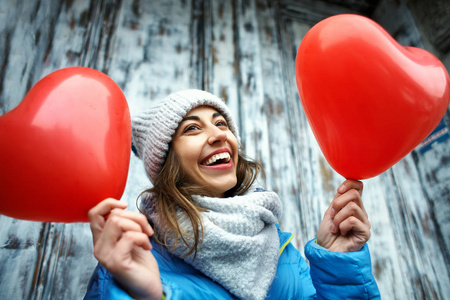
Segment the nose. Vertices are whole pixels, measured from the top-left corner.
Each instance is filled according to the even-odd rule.
[[[225,142],[227,139],[227,133],[216,126],[214,125],[210,126],[208,141],[209,144],[213,144],[219,142]]]

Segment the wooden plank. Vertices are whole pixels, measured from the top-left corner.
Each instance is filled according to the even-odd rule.
[[[261,75],[263,84],[262,88],[265,107],[264,112],[267,116],[267,129],[269,137],[271,176],[267,178],[268,187],[278,193],[283,203],[283,215],[280,221],[280,225],[284,230],[298,232],[301,227],[302,214],[297,200],[299,189],[296,170],[293,167],[294,156],[291,139],[291,126],[288,103],[290,100],[286,95],[284,85],[285,79],[282,67],[282,53],[280,53],[281,44],[277,16],[278,10],[276,5],[272,5],[270,1],[256,1],[257,33],[258,32],[260,53]],[[297,243],[307,238],[296,233],[296,239]],[[300,250],[304,248],[300,245],[298,245]]]
[[[39,248],[40,243],[42,243],[46,229],[44,225],[39,223],[35,224],[10,218],[4,216],[0,216],[0,274],[0,297],[6,299],[13,299],[16,297],[22,299],[28,299],[32,293],[39,270],[38,266],[41,260],[42,254]]]
[[[430,208],[430,218],[434,225],[436,232],[436,245],[440,250],[444,256],[448,272],[450,265],[450,204],[450,173],[449,169],[450,159],[450,139],[439,143],[433,144],[432,148],[423,153],[416,151],[412,153],[420,178],[421,186],[422,190]],[[450,124],[450,115],[447,111],[446,118],[446,124]]]
[[[197,43],[197,37],[191,25],[193,16],[192,5],[190,1],[179,1],[174,0],[161,2],[157,5],[148,1],[134,2],[124,1],[118,21],[118,28],[115,35],[108,73],[119,85],[127,98],[132,117],[156,101],[172,92],[182,89],[198,87],[198,71],[195,64],[194,49]]]
[[[2,97],[13,100],[8,102],[4,110],[10,110],[17,104],[14,100],[20,99],[35,82],[47,74],[59,68],[76,65],[83,65],[93,67],[93,60],[106,44],[103,38],[108,32],[103,12],[112,13],[104,5],[114,8],[116,3],[77,1],[56,4],[51,1],[34,2],[35,6],[21,3],[16,6],[8,5],[11,17],[20,20],[9,34],[9,50],[4,53],[5,69],[5,82],[12,80],[12,84],[2,91]],[[10,299],[19,298],[28,299],[49,299],[55,294],[67,299],[80,298],[84,293],[87,281],[96,263],[92,255],[91,236],[88,224],[58,224],[30,222],[15,220],[2,216],[0,220],[0,227],[6,232],[1,234],[2,269],[0,284],[1,298]],[[17,75],[21,75],[23,80],[17,80]],[[18,68],[24,70],[23,74],[17,71]],[[14,276],[19,270],[20,274]],[[18,280],[14,281],[15,276]]]
[[[285,16],[284,12],[280,12],[278,17],[280,29],[280,50],[282,57],[282,64],[281,69],[285,80],[284,85],[286,97],[286,108],[287,114],[286,118],[290,123],[289,132],[291,144],[290,148],[293,153],[293,159],[291,168],[295,169],[296,177],[297,196],[295,205],[299,208],[300,213],[297,217],[300,223],[299,227],[291,226],[287,227],[296,235],[296,246],[301,252],[307,240],[313,237],[317,231],[318,225],[322,217],[322,213],[328,205],[322,201],[316,199],[326,199],[318,195],[314,196],[314,191],[318,189],[322,184],[322,180],[315,181],[313,163],[316,159],[319,150],[306,119],[299,100],[295,80],[294,63],[298,46],[301,40],[310,28],[310,25],[300,22],[294,22]],[[329,194],[332,188],[327,188]],[[321,169],[326,173],[326,169]]]
[[[269,149],[269,141],[267,127],[267,118],[265,112],[265,105],[262,90],[261,68],[260,61],[260,52],[257,29],[255,5],[254,1],[246,1],[244,0],[235,2],[235,18],[236,25],[235,30],[238,54],[236,64],[238,75],[239,116],[241,131],[241,141],[246,154],[257,161],[263,164],[267,173],[267,178],[271,178],[270,156]]]
[[[392,182],[387,187],[395,186],[397,189],[393,191],[396,195],[397,201],[388,201],[391,216],[398,247],[403,250],[397,254],[402,260],[402,267],[411,283],[414,293],[410,293],[410,299],[444,299],[446,295],[450,295],[448,265],[446,265],[444,256],[436,242],[438,240],[435,225],[431,217],[431,210],[423,189],[420,183],[419,175],[411,155],[408,156],[392,168],[391,178]]]
[[[237,29],[238,24],[236,16],[236,11],[234,1],[205,1],[210,4],[206,6],[204,23],[208,25],[204,27],[205,39],[205,57],[208,67],[205,71],[205,89],[210,92],[220,97],[226,102],[237,122],[240,130],[242,131],[241,125],[242,121],[239,114],[240,100],[239,88],[241,75],[239,68],[239,53]]]

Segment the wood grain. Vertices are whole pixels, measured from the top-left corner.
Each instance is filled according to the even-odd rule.
[[[420,34],[405,6],[393,6],[385,1],[379,1],[377,6],[371,1],[289,1],[249,0],[215,1],[211,0],[129,1],[100,0],[36,1],[16,1],[0,0],[0,59],[2,66],[0,77],[0,114],[8,112],[18,105],[26,93],[40,78],[60,68],[79,65],[95,68],[106,73],[119,84],[127,98],[132,116],[138,113],[168,93],[187,88],[206,89],[224,98],[238,121],[241,137],[241,146],[248,155],[265,165],[266,177],[259,180],[268,188],[277,191],[283,201],[284,211],[280,223],[282,228],[295,234],[294,244],[301,252],[305,243],[314,236],[324,212],[343,178],[332,170],[324,158],[308,124],[300,103],[295,83],[294,63],[297,48],[309,28],[323,18],[341,12],[369,14],[405,45],[420,46]],[[450,236],[450,138],[422,153],[418,148],[387,172],[365,181],[364,200],[372,225],[371,249],[373,270],[384,299],[447,299],[450,294],[449,258]],[[0,299],[82,299],[96,261],[92,254],[92,241],[88,224],[41,223],[24,221],[0,216]],[[122,200],[130,203],[130,209],[136,210],[136,199],[140,192],[150,185],[140,161],[132,155],[127,185]],[[445,124],[450,124],[447,112]]]

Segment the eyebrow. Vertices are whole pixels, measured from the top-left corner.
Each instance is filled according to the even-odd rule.
[[[188,116],[183,118],[180,123],[185,122],[183,121],[193,120],[200,121],[200,118],[198,116],[192,115],[194,116]],[[217,112],[213,113],[212,117],[213,119],[221,116],[223,117],[224,116],[220,113]]]
[[[194,115],[195,116],[191,116],[185,117],[183,118],[180,123],[181,123],[188,120],[195,120],[199,121],[200,119],[199,117]]]

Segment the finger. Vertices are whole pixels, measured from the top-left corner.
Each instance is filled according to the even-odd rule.
[[[338,194],[343,194],[348,191],[352,189],[354,189],[358,191],[361,196],[362,196],[363,188],[363,184],[361,181],[350,179],[348,179],[342,183],[338,188],[337,190]]]
[[[105,261],[106,265],[105,266],[108,270],[114,273],[116,271],[120,272],[125,268],[129,267],[129,263],[133,262],[133,253],[136,249],[136,247],[140,248],[146,252],[152,249],[152,247],[148,237],[145,234],[137,232],[125,232],[116,244],[114,248],[114,255],[110,257],[108,261]]]
[[[361,197],[361,196],[357,190],[353,189],[352,189],[337,197],[335,198],[330,205],[330,217],[333,219],[339,211],[345,207],[348,203],[353,202],[357,204],[364,212],[367,216]]]
[[[143,233],[135,232],[126,232],[122,237],[118,244],[119,249],[122,245],[126,245],[124,249],[132,251],[131,250],[133,245],[142,248],[147,251],[152,249],[152,245],[151,244],[148,236]]]
[[[98,204],[90,210],[89,209],[88,216],[91,224],[91,228],[94,227],[98,226],[102,227],[105,222],[105,217],[114,209],[124,209],[126,208],[128,204],[126,202],[122,202],[115,199],[109,198],[107,198]]]
[[[132,257],[133,248],[137,246],[147,251],[151,250],[152,247],[148,237],[144,234],[139,232],[134,232],[130,231],[123,234],[119,240],[115,243],[113,247],[108,247],[108,245],[102,245],[101,249],[95,249],[94,253],[99,262],[107,268],[111,272],[121,271],[125,267],[132,261]]]
[[[132,266],[135,260],[134,256],[137,252],[144,255],[146,254],[150,255],[150,251],[152,247],[148,237],[145,234],[137,232],[131,232],[131,231],[124,234],[114,247],[114,252],[107,259],[99,260],[102,265],[106,267],[109,271],[117,276],[121,277],[126,270],[131,270]]]
[[[336,232],[336,228],[340,226],[341,223],[350,218],[354,217],[361,221],[362,223],[370,226],[370,223],[366,212],[354,202],[350,202],[338,212],[332,220],[333,225],[331,230],[334,234]],[[335,230],[332,229],[334,228]]]
[[[116,209],[118,208],[123,209],[127,207],[127,203],[123,202],[110,198],[104,200],[98,204],[88,212],[88,217],[90,221],[90,226],[93,236],[94,245],[95,244],[99,236],[102,231],[105,224],[105,216],[109,214],[112,209]]]
[[[354,217],[350,217],[345,220],[341,223],[340,222],[339,229],[340,233],[342,236],[346,236],[350,231],[353,231],[355,236],[359,238],[361,243],[364,243],[368,241],[370,237],[370,225],[365,224],[358,219]]]
[[[110,247],[114,247],[116,243],[120,240],[122,236],[128,232],[134,232],[143,233],[140,225],[132,220],[115,215],[111,215],[108,219],[106,223],[103,231],[101,237],[102,244],[106,245]]]
[[[140,226],[136,223],[129,219],[123,218],[116,216],[111,216],[107,221],[103,231],[99,238],[94,241],[94,255],[97,259],[107,257],[109,257],[111,251],[116,252],[116,248],[118,243],[122,238],[123,236],[133,232],[143,234],[148,237],[148,236],[140,231]]]
[[[92,220],[92,219],[97,217],[98,216],[104,217],[110,213],[112,209],[118,208],[123,209],[124,209],[129,205],[125,202],[124,202],[111,198],[107,198],[96,205],[96,206],[89,210],[88,215],[89,219]]]
[[[128,219],[134,222],[140,226],[141,227],[141,231],[145,233],[149,236],[153,235],[154,232],[152,228],[148,222],[147,218],[141,213],[131,211],[127,211],[119,209],[112,209],[110,217],[115,216]]]

